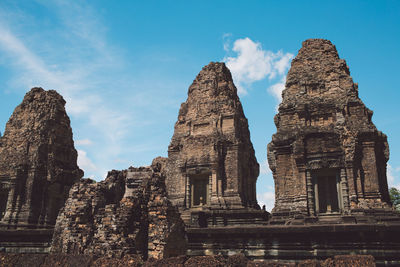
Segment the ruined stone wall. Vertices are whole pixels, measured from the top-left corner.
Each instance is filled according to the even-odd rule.
[[[154,172],[160,173],[160,176],[154,175],[150,178],[149,193],[147,206],[148,216],[148,258],[154,258],[158,259],[181,255],[185,255],[187,247],[186,235],[183,222],[179,215],[177,207],[172,205],[167,196],[166,192],[164,176],[167,159],[159,157],[154,160],[152,164]]]
[[[73,183],[84,175],[77,165],[77,152],[74,147],[70,122],[65,110],[65,101],[55,90],[46,91],[41,88],[34,88],[26,94],[22,103],[15,109],[6,126],[4,134],[0,140],[0,227],[6,228],[39,227],[53,227],[59,210],[63,206],[69,190]]]
[[[318,202],[315,183],[321,173],[330,171],[337,176],[337,193],[339,198],[340,214],[348,214],[360,209],[373,208],[388,208],[390,204],[388,192],[386,172],[386,165],[389,155],[387,139],[383,133],[377,130],[372,121],[372,111],[368,109],[358,97],[358,85],[353,82],[345,60],[340,59],[334,45],[329,40],[315,39],[305,40],[297,56],[292,62],[287,78],[285,88],[282,94],[283,100],[279,107],[279,113],[274,117],[277,131],[268,147],[268,161],[274,177],[276,198],[273,213],[283,215],[295,214],[316,215]]]
[[[255,186],[259,171],[259,166],[255,157],[247,122],[230,72],[224,63],[211,63],[202,69],[189,88],[187,100],[181,106],[172,139],[168,149],[167,188],[170,200],[182,209],[189,209],[196,205],[193,200],[194,181],[201,176],[205,181],[201,182],[207,184],[207,194],[204,193],[202,205],[216,209],[231,209],[247,207],[257,207]]]
[[[127,254],[138,254],[145,258],[149,257],[160,258],[184,254],[186,249],[186,243],[184,227],[176,208],[171,205],[166,196],[164,176],[160,171],[162,159],[157,159],[151,167],[130,168],[123,171],[111,171],[103,182],[96,183],[87,179],[82,180],[74,185],[70,192],[69,197],[57,220],[51,249],[52,253],[87,254],[121,257]]]

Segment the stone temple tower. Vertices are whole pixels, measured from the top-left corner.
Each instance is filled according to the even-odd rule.
[[[7,124],[4,134],[0,139],[0,228],[46,228],[53,229],[59,211],[63,206],[72,185],[83,176],[83,172],[77,165],[77,152],[74,145],[70,120],[65,110],[65,99],[54,90],[45,91],[41,88],[33,88],[25,96],[23,101],[14,111]]]
[[[386,135],[376,129],[371,119],[373,112],[366,107],[358,96],[358,85],[352,81],[346,61],[339,58],[336,48],[330,41],[319,39],[305,40],[297,56],[292,62],[287,78],[286,86],[282,94],[283,100],[279,107],[279,113],[274,117],[277,131],[268,147],[268,161],[274,176],[276,200],[272,213],[277,223],[282,218],[281,224],[288,218],[321,220],[329,218],[341,221],[346,220],[352,221],[365,220],[367,215],[375,215],[384,210],[390,210],[390,203],[386,173],[386,166],[389,156],[389,150]]]
[[[259,172],[259,165],[256,160],[254,151],[250,138],[247,119],[246,119],[230,72],[224,63],[211,63],[203,68],[189,88],[187,101],[182,103],[171,142],[168,151],[168,170],[166,182],[169,198],[174,204],[179,206],[181,211],[198,209],[207,210],[231,210],[247,208],[257,208],[256,191],[256,182]]]

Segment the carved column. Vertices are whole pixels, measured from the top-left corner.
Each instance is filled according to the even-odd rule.
[[[190,193],[190,183],[189,179],[190,180],[188,175],[187,173],[185,174],[186,186],[185,203],[187,209],[191,208],[190,207],[190,201],[191,203],[190,195],[191,191]]]
[[[343,207],[342,207],[345,212],[349,211],[350,207],[349,195],[348,190],[348,183],[347,179],[346,170],[345,168],[341,168],[340,173],[340,184],[342,199]]]
[[[379,174],[378,174],[376,154],[375,147],[375,141],[364,141],[362,144],[362,154],[363,154],[361,162],[364,173],[364,182],[363,180],[364,187],[362,188],[364,192],[364,197],[369,198],[381,199],[382,193],[381,195],[380,189]]]
[[[209,191],[207,203],[209,203],[209,206],[211,206],[211,197],[213,193],[212,186],[213,181],[212,176],[213,178],[212,173],[211,171],[209,174],[209,185],[208,189]]]
[[[211,179],[210,183],[211,181],[211,192],[212,192],[211,196],[212,198],[216,198],[218,195],[218,191],[219,191],[217,178],[216,171],[213,169],[210,174]]]
[[[8,190],[8,196],[7,201],[4,212],[3,216],[1,219],[2,221],[7,222],[7,221],[11,216],[11,214],[13,210],[13,206],[15,191],[16,183],[15,185],[15,180],[11,180],[11,178],[9,184],[5,185]]]
[[[306,178],[307,194],[307,198],[308,210],[310,215],[315,215],[315,204],[314,193],[313,188],[311,171],[310,170],[306,170]]]
[[[354,162],[346,162],[345,169],[347,177],[346,180],[347,182],[349,202],[349,207],[350,207],[357,204],[358,198],[356,185],[356,181],[357,177],[354,177],[354,173],[353,170],[354,166]]]

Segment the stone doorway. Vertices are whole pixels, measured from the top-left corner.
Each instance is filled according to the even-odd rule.
[[[205,206],[209,204],[209,174],[196,174],[190,176],[191,190],[191,205],[192,207]]]
[[[316,213],[322,214],[339,213],[341,209],[341,203],[340,198],[341,196],[340,191],[339,172],[335,169],[327,169],[323,170],[320,170],[313,173],[314,194],[315,200],[315,209]]]

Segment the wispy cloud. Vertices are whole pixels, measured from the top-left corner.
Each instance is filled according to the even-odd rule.
[[[46,80],[51,83],[61,83],[57,78],[57,73],[52,72],[47,69],[42,59],[36,55],[26,47],[24,43],[7,28],[5,26],[4,21],[1,21],[0,28],[0,47],[8,53],[12,54],[13,61],[11,61],[14,66],[22,68],[27,72],[34,76],[46,77]]]
[[[230,50],[232,34],[230,33],[224,33],[222,36],[223,43],[223,47],[224,51],[229,52]]]
[[[89,172],[93,172],[97,170],[97,168],[94,164],[87,156],[87,155],[86,151],[77,149],[78,155],[78,164],[80,167],[81,168]]]
[[[268,162],[269,161],[265,160],[260,164],[260,174],[270,174],[271,172],[271,171],[269,167]]]
[[[109,45],[107,41],[105,28],[90,7],[68,1],[42,2],[38,3],[50,8],[56,15],[56,20],[61,26],[53,30],[54,40],[42,40],[43,35],[34,36],[21,25],[23,20],[23,13],[19,12],[18,21],[10,21],[10,10],[7,10],[7,16],[1,16],[5,11],[0,8],[0,52],[4,62],[15,70],[16,75],[12,81],[13,87],[24,90],[36,86],[40,86],[46,89],[55,89],[63,95],[67,102],[67,112],[74,117],[74,122],[84,125],[78,129],[87,128],[79,132],[80,137],[84,139],[75,143],[79,145],[88,145],[91,141],[87,135],[91,134],[95,138],[102,140],[103,145],[98,152],[111,158],[117,156],[123,147],[122,139],[128,132],[129,127],[134,121],[128,106],[115,108],[106,96],[115,88],[122,85],[117,81],[108,79],[106,74],[124,66],[125,62],[119,55],[117,49]],[[98,174],[105,171],[97,168],[89,158],[90,154],[80,149],[80,163],[82,168]],[[30,17],[31,23],[35,23]],[[64,49],[58,49],[61,45]]]
[[[270,94],[277,100],[277,104],[275,110],[278,111],[279,103],[281,103],[282,99],[282,91],[284,90],[286,81],[286,76],[282,76],[280,81],[279,81],[271,86],[267,89]]]
[[[278,51],[278,52],[276,55],[277,59],[278,58],[280,59],[274,62],[274,71],[277,71],[277,74],[280,75],[284,75],[290,66],[290,63],[293,57],[293,54],[289,53],[285,53],[285,55],[282,51]],[[275,73],[274,75],[276,75]]]
[[[93,144],[92,140],[88,139],[83,139],[75,141],[75,145],[82,146],[86,146],[91,145]]]
[[[388,186],[391,187],[395,187],[400,190],[400,182],[399,177],[400,171],[400,167],[392,167],[389,163],[387,166],[387,174]]]
[[[289,53],[283,53],[281,50],[275,53],[268,50],[264,50],[259,42],[254,42],[248,37],[241,39],[237,39],[233,44],[232,51],[238,54],[234,57],[230,56],[225,57],[224,60],[231,71],[235,83],[238,89],[238,92],[243,95],[247,93],[247,87],[250,87],[252,83],[262,80],[266,78],[273,79],[277,77],[280,79],[282,75],[284,75],[288,68],[291,58],[292,60],[293,55]],[[229,49],[228,45],[224,43],[224,49]]]

